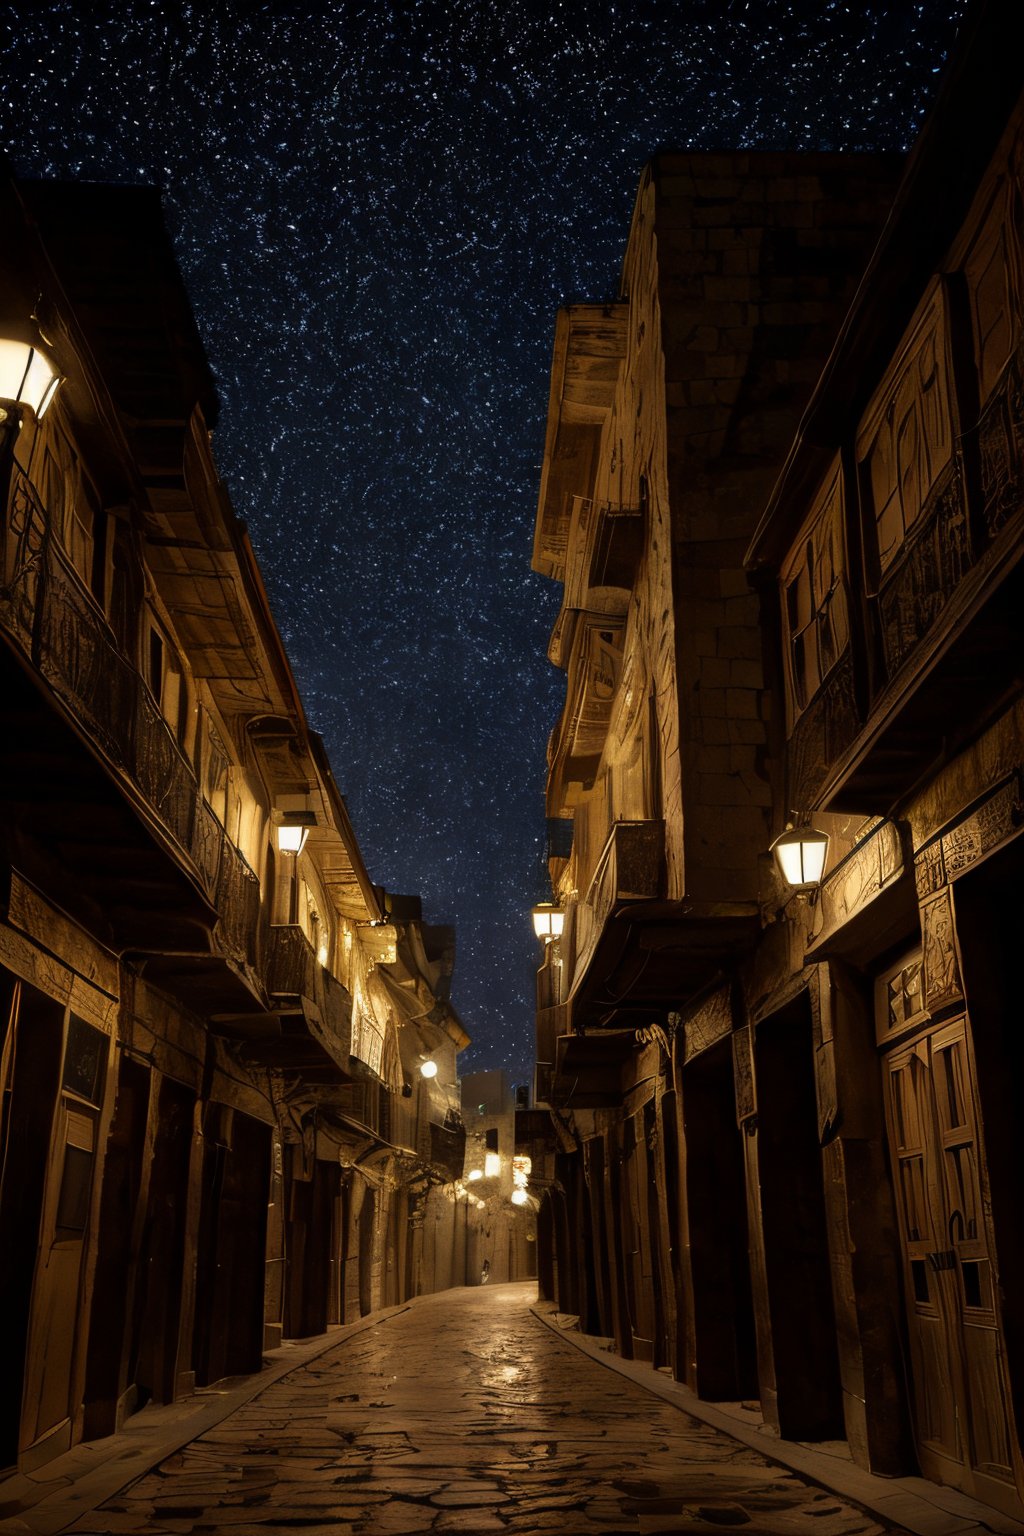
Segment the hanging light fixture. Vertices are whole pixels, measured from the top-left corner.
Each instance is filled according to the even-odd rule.
[[[531,913],[535,935],[546,943],[561,936],[564,924],[564,911],[551,902],[541,902],[534,906]]]
[[[29,343],[0,338],[0,399],[31,409],[37,420],[41,419],[52,400],[62,377],[46,353]]]
[[[311,826],[316,824],[315,814],[311,811],[283,811],[282,818],[277,827],[277,842],[279,851],[297,856],[303,849]]]
[[[828,835],[809,826],[794,828],[790,826],[771,844],[771,851],[774,855],[783,878],[790,887],[807,890],[817,886],[822,878],[829,842]]]

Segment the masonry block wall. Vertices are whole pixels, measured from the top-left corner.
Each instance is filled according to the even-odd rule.
[[[888,211],[899,166],[894,156],[733,154],[661,156],[654,162],[644,200],[651,254],[627,273],[628,280],[655,265],[658,330],[650,344],[661,351],[671,540],[659,536],[649,555],[660,566],[659,601],[648,615],[652,644],[663,650],[669,642],[661,615],[665,606],[673,613],[686,895],[711,904],[756,898],[757,867],[749,851],[768,846],[770,794],[766,761],[769,743],[759,602],[742,569],[743,553],[850,298],[852,288]]]

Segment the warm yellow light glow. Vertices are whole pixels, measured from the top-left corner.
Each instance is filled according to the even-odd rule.
[[[420,1066],[420,1071],[422,1076],[427,1079],[432,1079],[436,1077],[438,1073],[438,1064],[432,1059],[427,1059],[422,1062]]]
[[[533,908],[531,913],[536,936],[547,942],[560,936],[563,930],[564,922],[564,911],[551,903],[543,902]]]
[[[501,1168],[501,1159],[500,1154],[493,1152],[487,1152],[485,1155],[484,1176],[488,1178],[493,1178],[499,1175]]]
[[[322,943],[319,947],[317,957],[322,967],[327,967],[329,955],[327,943]]]
[[[302,851],[308,832],[308,828],[302,825],[286,824],[280,824],[277,829],[278,846],[280,851],[297,855]]]
[[[55,393],[60,380],[58,371],[45,353],[27,343],[0,339],[0,397],[29,407],[38,419],[42,418]]]
[[[470,1182],[474,1182],[483,1178],[483,1171],[480,1169],[473,1169],[468,1174],[466,1179]]]
[[[783,877],[788,885],[800,888],[817,885],[822,877],[829,841],[828,835],[809,827],[786,830],[771,846]]]
[[[528,1203],[529,1197],[526,1189],[517,1187],[513,1190],[510,1198],[512,1203],[517,1206],[522,1206]]]

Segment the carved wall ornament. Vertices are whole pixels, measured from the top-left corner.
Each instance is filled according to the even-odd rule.
[[[929,1011],[934,1012],[952,1003],[961,1003],[963,995],[960,971],[955,945],[953,916],[950,895],[947,889],[922,907],[924,1002]]]
[[[910,1029],[926,1016],[924,995],[923,964],[920,952],[914,952],[876,980],[876,1030],[879,1044],[883,1044],[892,1036]]]
[[[895,879],[903,873],[903,851],[899,828],[890,820],[883,820],[842,861],[823,883],[819,891],[820,925],[814,939],[815,946],[826,939],[867,906]]]
[[[982,514],[986,536],[992,540],[1021,508],[1024,501],[1024,358],[1019,348],[987,405],[979,425],[979,440],[983,502]]]
[[[733,1062],[737,1123],[741,1126],[756,1114],[756,1091],[754,1074],[752,1028],[748,1025],[732,1033]]]
[[[807,995],[811,1016],[813,1058],[815,1081],[819,1140],[823,1143],[828,1139],[838,1121],[838,1093],[833,1035],[831,985],[827,966],[819,965],[813,968],[808,984]]]
[[[1016,775],[1003,784],[968,816],[941,837],[942,859],[947,878],[952,881],[1000,844],[1016,834],[1020,828],[1020,778]]]
[[[919,902],[943,887],[946,881],[941,838],[936,838],[930,843],[919,849],[915,857],[915,881],[916,891]]]
[[[715,1043],[731,1033],[733,1021],[730,988],[726,986],[721,988],[704,1001],[696,1011],[685,1021],[685,1060],[689,1061]]]

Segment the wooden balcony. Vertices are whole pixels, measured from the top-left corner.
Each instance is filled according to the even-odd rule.
[[[583,1036],[575,1035],[561,1037],[558,1042],[556,1059],[549,1090],[549,1103],[553,1108],[576,1109],[612,1108],[620,1105],[631,1077],[631,1067],[636,1057],[638,1046],[633,1030],[608,1030]]]
[[[428,1160],[432,1168],[443,1177],[444,1182],[453,1182],[461,1178],[464,1171],[466,1134],[464,1124],[452,1122],[443,1124],[429,1122],[429,1139]]]
[[[15,471],[4,530],[4,577],[0,592],[0,639],[6,642],[1,663],[11,726],[0,759],[3,792],[16,822],[10,859],[44,890],[60,887],[62,905],[115,951],[132,950],[146,957],[147,975],[161,985],[178,986],[201,1011],[255,1005],[261,994],[255,971],[260,885],[203,798],[192,770],[138,672],[119,649],[104,615],[59,544],[32,485]]]
[[[546,1108],[538,1107],[530,1110],[516,1110],[515,1115],[515,1155],[529,1157],[532,1165],[529,1176],[530,1187],[535,1191],[553,1180],[555,1175],[555,1159],[559,1145],[551,1115]]]
[[[652,821],[620,821],[613,826],[584,900],[575,907],[571,921],[572,978],[568,1004],[570,1028],[575,1035],[592,1028],[640,1027],[670,1008],[677,1008],[752,944],[761,925],[756,902],[698,903],[688,899],[667,899],[664,868],[664,822]]]
[[[839,957],[861,964],[888,950],[914,930],[919,919],[908,828],[889,820],[880,820],[830,872],[818,892],[819,917],[814,937],[805,954],[808,961]]]
[[[1024,349],[1012,361],[975,427],[962,435],[962,453],[940,477],[904,545],[868,603],[869,629],[863,662],[847,650],[796,723],[790,736],[790,805],[885,816],[934,761],[942,737],[945,754],[952,757],[1019,689],[1019,626],[1024,597],[1024,471],[1020,447],[1024,440]]]
[[[570,1027],[570,1010],[566,1003],[537,1009],[535,1020],[535,1054],[534,1099],[537,1104],[549,1104],[549,1095],[556,1056],[557,1037],[568,1032]]]
[[[351,995],[320,963],[306,934],[299,925],[274,925],[269,928],[265,972],[271,1012],[267,1022],[255,1029],[248,1021],[236,1020],[232,1032],[243,1037],[246,1058],[272,1069],[300,1071],[305,1081],[336,1084],[351,1082]]]

